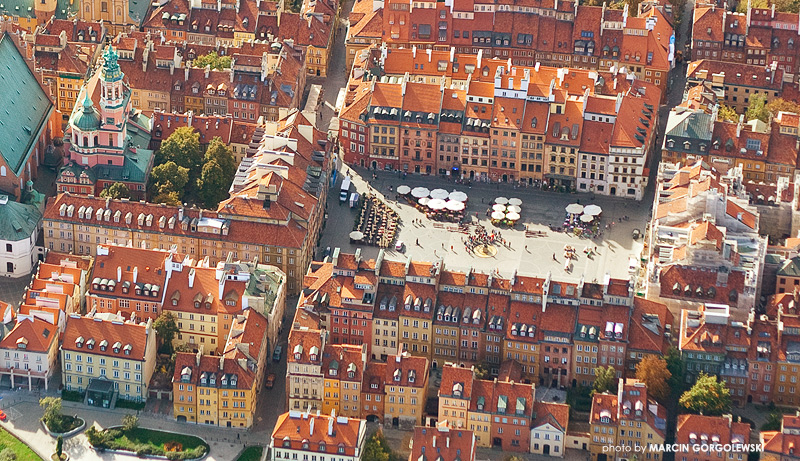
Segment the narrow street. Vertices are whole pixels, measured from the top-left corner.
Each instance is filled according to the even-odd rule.
[[[341,5],[340,16],[335,38],[329,61],[328,70],[328,76],[322,84],[324,101],[320,116],[320,124],[319,128],[326,131],[331,120],[335,114],[335,107],[337,98],[340,90],[346,86],[350,70],[345,67],[346,60],[345,39],[349,22],[348,17],[355,0],[343,0]]]

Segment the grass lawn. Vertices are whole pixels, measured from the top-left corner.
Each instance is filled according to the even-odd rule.
[[[237,461],[256,461],[260,460],[263,451],[263,447],[259,446],[251,446],[246,448],[238,458]]]
[[[0,451],[7,447],[12,449],[15,453],[17,457],[17,461],[42,461],[42,459],[25,444],[4,429],[0,428]]]
[[[201,446],[208,448],[206,443],[198,437],[143,428],[137,428],[130,431],[123,432],[121,436],[114,440],[123,447],[127,446],[135,450],[136,445],[145,444],[154,446],[163,450],[165,443],[176,442],[182,445],[182,451],[186,451]]]

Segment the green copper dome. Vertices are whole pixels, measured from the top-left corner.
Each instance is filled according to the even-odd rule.
[[[85,87],[83,90],[84,97],[81,106],[76,108],[73,112],[70,124],[82,131],[91,131],[99,129],[100,125],[100,117],[93,104]]]

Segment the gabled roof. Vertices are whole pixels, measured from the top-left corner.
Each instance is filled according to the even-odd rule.
[[[54,109],[54,105],[42,88],[7,31],[0,38],[0,60],[3,64],[0,68],[0,87],[8,89],[13,88],[13,91],[0,91],[0,106],[9,109],[0,115],[0,154],[15,176],[20,176],[23,168],[33,151]]]

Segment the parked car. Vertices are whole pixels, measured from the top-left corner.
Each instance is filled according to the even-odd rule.
[[[273,361],[277,362],[281,361],[282,353],[282,347],[283,346],[279,345],[275,348],[273,355]]]
[[[395,245],[395,250],[398,252],[403,252],[404,250],[404,244],[403,242],[398,240]]]
[[[0,421],[5,421],[7,420],[7,416],[2,409],[1,411],[0,409]]]
[[[267,378],[266,380],[266,384],[265,384],[267,389],[272,389],[274,385],[276,377],[275,373],[270,373]]]

